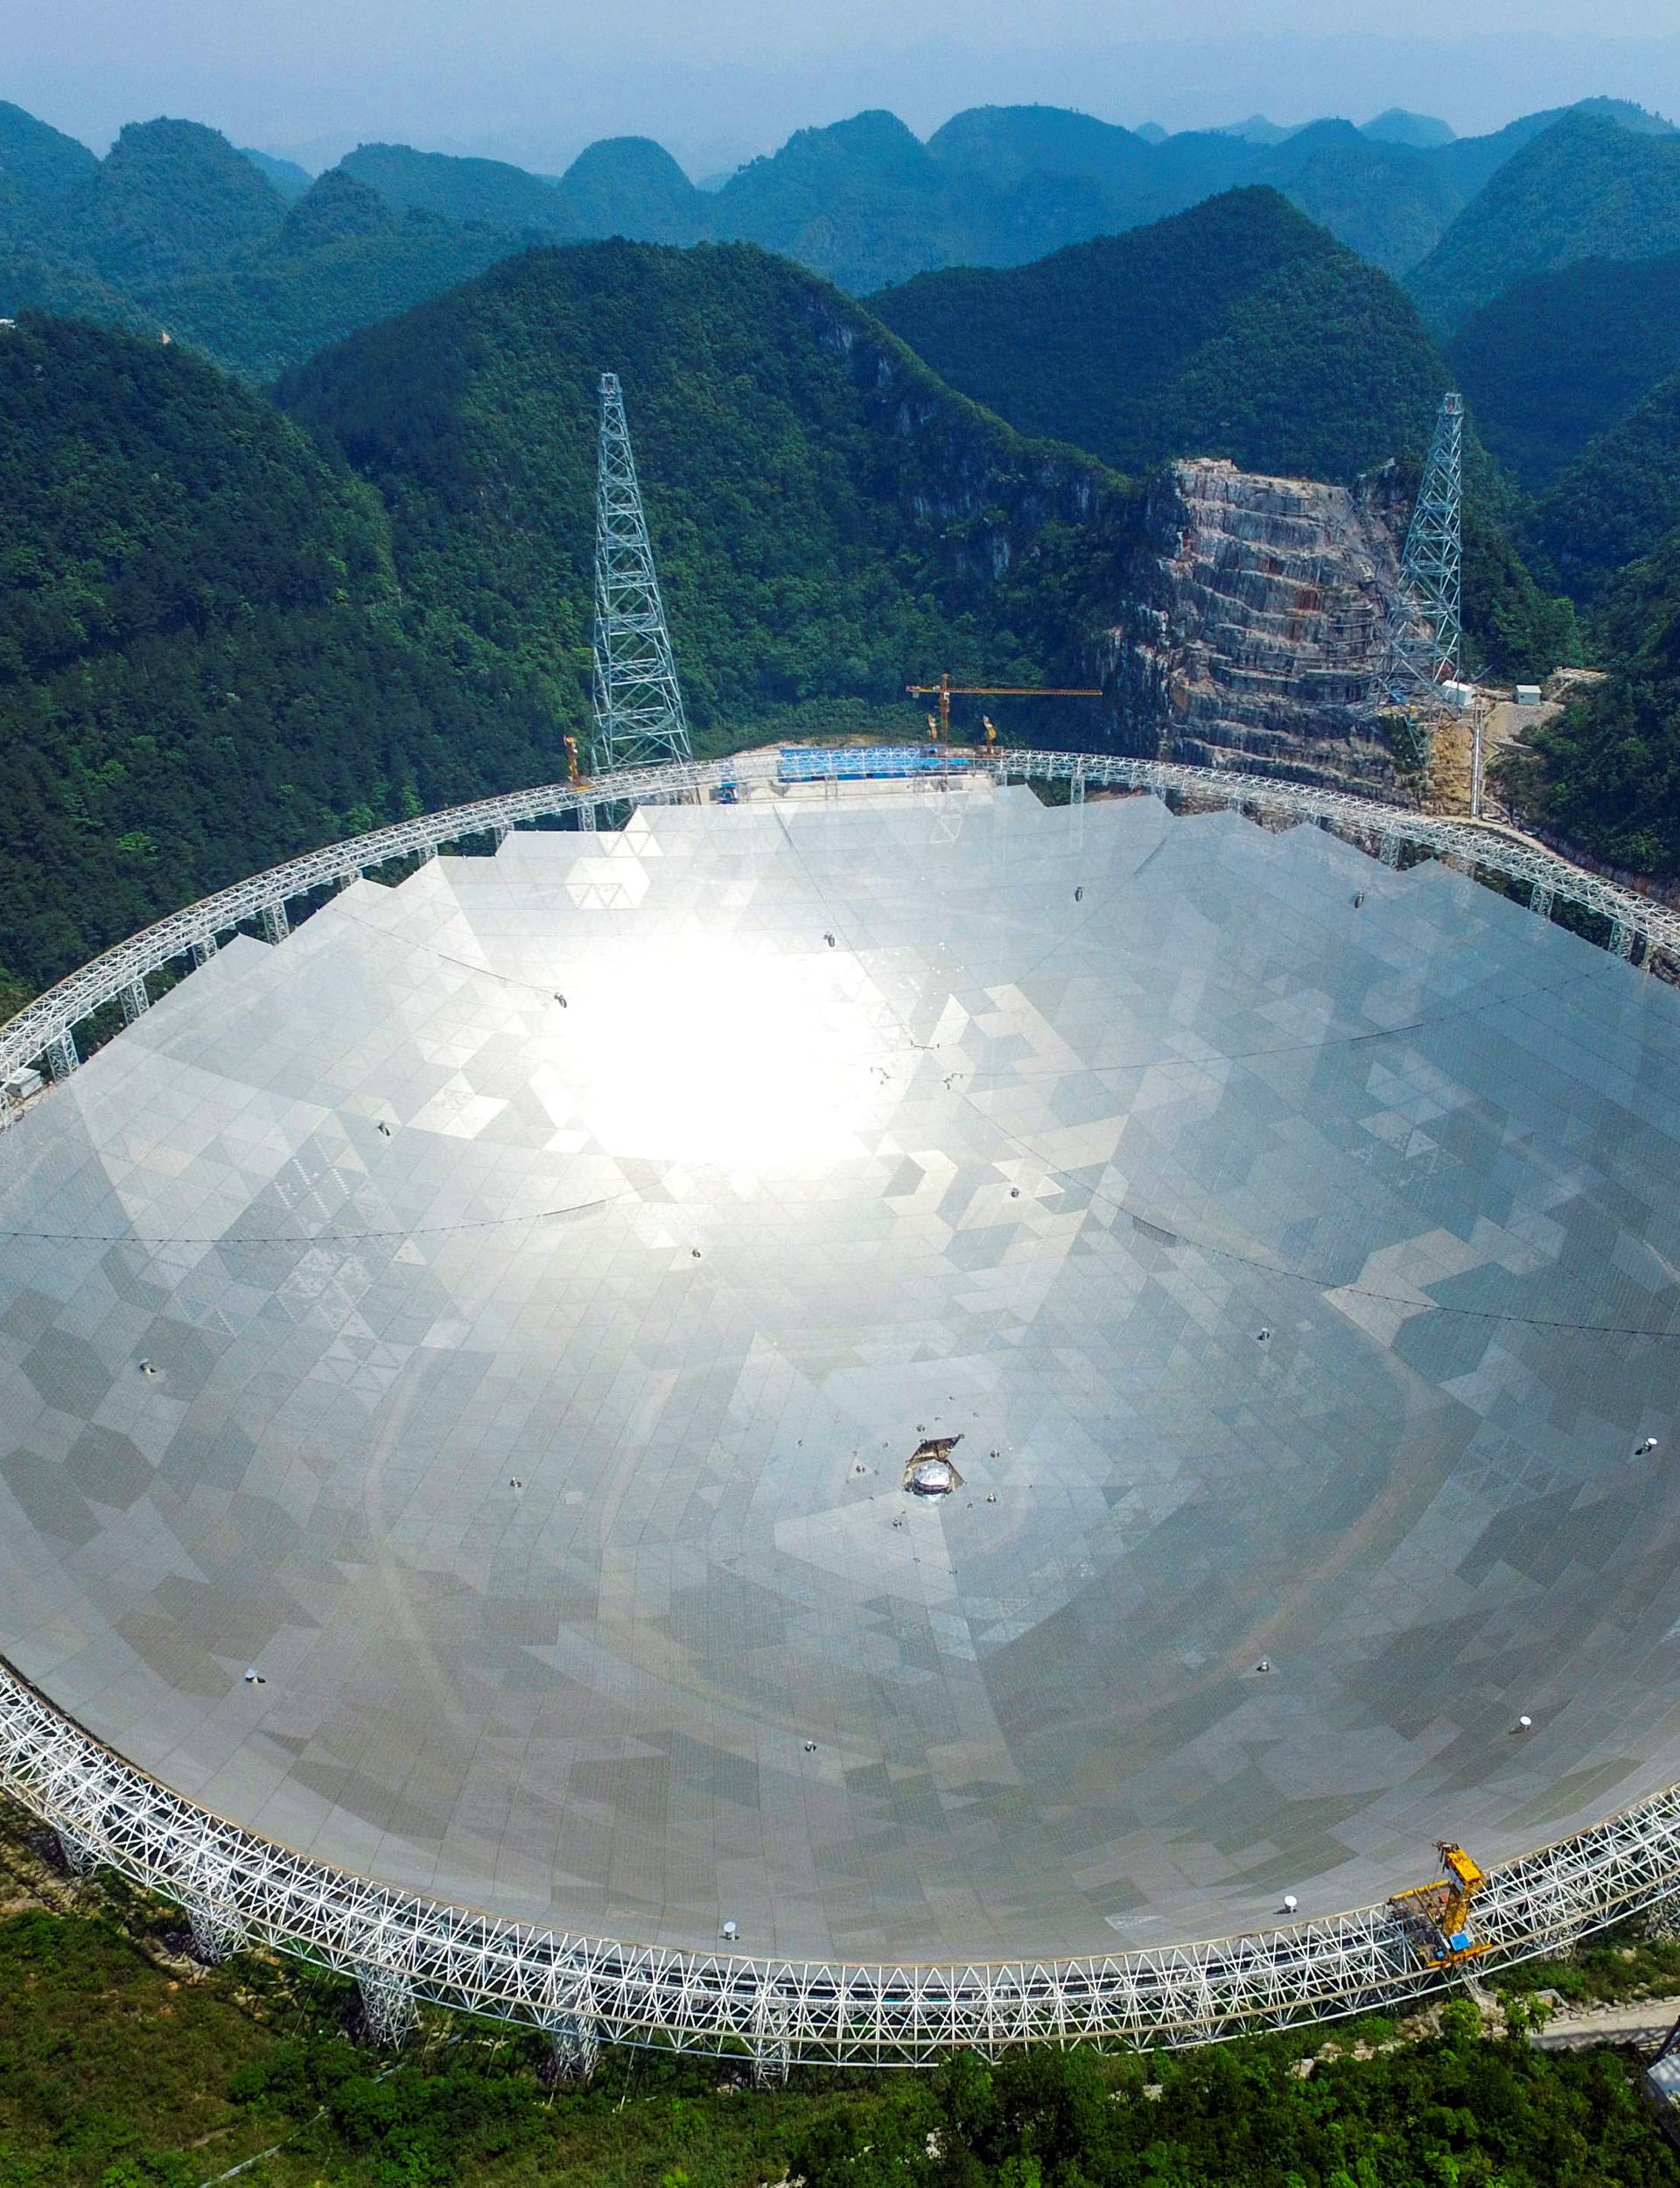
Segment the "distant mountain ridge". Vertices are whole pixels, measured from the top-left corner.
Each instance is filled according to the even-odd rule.
[[[1446,352],[1488,446],[1530,488],[1537,490],[1680,364],[1680,249],[1659,256],[1633,259],[1591,258],[1517,282],[1465,319]]]
[[[1680,248],[1680,135],[1636,130],[1600,112],[1572,112],[1532,138],[1500,168],[1408,277],[1408,285],[1430,324],[1447,332],[1518,280],[1592,257],[1631,258],[1656,256]]]
[[[415,301],[487,263],[486,237],[511,251],[534,240],[751,241],[780,251],[858,294],[948,264],[1018,265],[1085,239],[1145,226],[1235,187],[1265,184],[1373,263],[1396,273],[1427,261],[1419,295],[1427,294],[1448,234],[1474,233],[1477,193],[1571,117],[1596,119],[1647,165],[1668,124],[1623,102],[1590,100],[1576,109],[1525,117],[1488,137],[1458,139],[1429,118],[1392,111],[1361,126],[1330,119],[1283,130],[1256,118],[1223,131],[1133,131],[1074,110],[1029,105],[976,108],[953,116],[924,144],[886,111],[796,133],[781,149],[703,190],[651,139],[616,138],[590,145],[557,179],[495,160],[458,158],[394,144],[363,144],[340,165],[396,214],[428,217],[458,232],[362,242],[368,316]],[[333,301],[314,308],[308,249],[280,224],[312,186],[301,169],[266,153],[245,154],[198,123],[163,121],[129,126],[105,160],[14,107],[0,106],[0,312],[24,304],[88,313],[138,327],[179,325],[237,369],[261,375],[306,354],[300,343],[346,332],[357,284],[349,241],[335,238],[333,263],[318,270]],[[242,304],[205,306],[203,283],[242,291]],[[1624,250],[1619,233],[1592,247]]]
[[[1019,269],[944,269],[874,296],[871,307],[947,381],[1026,431],[1073,443],[1133,473],[1171,456],[1226,455],[1244,469],[1342,481],[1424,439],[1447,374],[1404,291],[1268,188],[1234,190],[1148,228],[1083,242]]]

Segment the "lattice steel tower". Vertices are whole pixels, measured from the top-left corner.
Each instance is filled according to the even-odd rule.
[[[1376,695],[1379,703],[1439,698],[1439,685],[1458,678],[1461,641],[1462,478],[1463,401],[1459,392],[1448,392],[1443,397],[1404,546],[1399,588],[1390,607]]]
[[[601,377],[594,628],[594,729],[592,763],[596,772],[693,758],[617,376],[606,372]]]

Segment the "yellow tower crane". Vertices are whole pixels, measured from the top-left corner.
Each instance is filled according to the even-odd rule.
[[[954,696],[1063,697],[1102,697],[1101,688],[1077,688],[958,686],[952,684],[948,672],[942,672],[937,684],[906,686],[908,695],[937,698],[937,715],[928,715],[929,735],[934,741],[950,741],[950,701]],[[988,743],[995,741],[997,732],[988,718],[983,717]]]

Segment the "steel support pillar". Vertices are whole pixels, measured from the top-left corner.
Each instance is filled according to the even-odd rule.
[[[1614,956],[1624,960],[1630,958],[1634,937],[1633,928],[1620,920],[1613,922],[1609,947]]]
[[[578,808],[578,822],[580,829],[586,831],[595,831],[598,828],[597,810],[593,803],[585,803]]]
[[[1085,778],[1082,762],[1076,762],[1070,777],[1070,802],[1074,805],[1083,805],[1085,796]]]
[[[125,1026],[131,1025],[150,1007],[149,993],[144,978],[132,983],[123,991],[121,1001],[122,1020]]]
[[[779,2086],[788,2082],[790,2063],[790,2050],[785,2017],[780,2009],[761,1996],[753,2012],[751,2039],[752,2076],[755,2088]]]
[[[1381,864],[1391,869],[1397,869],[1400,862],[1401,843],[1397,836],[1385,834],[1379,840],[1379,857]]]
[[[234,1953],[244,1942],[245,1930],[235,1911],[227,1904],[206,1897],[196,1897],[186,1901],[193,1957],[203,1965],[215,1966]]]
[[[66,1077],[78,1068],[80,1061],[73,1028],[66,1028],[52,1039],[46,1051],[52,1077],[56,1081]]]
[[[285,939],[290,932],[290,925],[284,901],[277,901],[262,907],[260,916],[264,939],[271,944],[277,944]]]
[[[1543,882],[1536,881],[1530,886],[1529,903],[1530,910],[1542,918],[1550,919],[1553,901],[1553,893],[1550,887]]]
[[[193,964],[200,967],[208,963],[210,959],[217,951],[219,946],[217,936],[212,934],[194,940],[191,946],[191,954]]]
[[[74,1876],[82,1879],[91,1876],[98,1864],[96,1855],[92,1848],[63,1827],[56,1827],[55,1834],[60,1854],[66,1866]]]
[[[588,2080],[593,2074],[598,2063],[601,2044],[599,2024],[593,2016],[583,2011],[562,2016],[547,2024],[551,2048],[546,2079],[556,2083],[578,2083]]]
[[[512,831],[508,826],[500,824],[492,831],[494,850],[498,853]]]
[[[360,1998],[362,2024],[368,2041],[381,2047],[399,2048],[417,2023],[418,2010],[412,1984],[406,1976],[364,1964],[354,1969]]]

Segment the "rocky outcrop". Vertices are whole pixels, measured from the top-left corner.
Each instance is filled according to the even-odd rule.
[[[1151,489],[1135,600],[1111,634],[1105,670],[1131,743],[1165,757],[1202,765],[1238,765],[1371,790],[1390,789],[1393,775],[1388,748],[1361,714],[1397,570],[1396,543],[1374,497],[1330,484],[1245,473],[1225,459],[1200,459],[1175,463]]]

